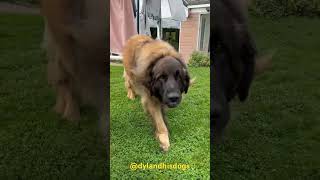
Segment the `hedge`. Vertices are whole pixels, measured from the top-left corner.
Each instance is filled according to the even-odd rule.
[[[2,0],[4,1],[12,3],[23,4],[29,4],[38,5],[40,0]]]
[[[190,59],[189,60],[189,66],[196,67],[209,67],[210,65],[210,55],[207,53],[206,52],[194,51],[191,55]]]
[[[281,17],[292,15],[297,16],[305,16],[314,17],[316,16],[320,17],[320,0],[251,0],[250,7],[250,11],[254,14],[260,16],[276,18]]]

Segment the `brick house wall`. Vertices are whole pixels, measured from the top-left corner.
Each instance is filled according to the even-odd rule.
[[[191,12],[188,17],[186,21],[181,22],[180,34],[180,38],[179,43],[180,41],[179,50],[179,51],[182,56],[186,62],[188,62],[191,54],[192,54],[193,51],[197,50],[198,46],[198,36],[199,26],[200,14],[198,13],[193,13]]]

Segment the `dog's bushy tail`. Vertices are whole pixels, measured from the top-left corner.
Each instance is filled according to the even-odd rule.
[[[195,77],[191,79],[190,79],[189,84],[191,87],[194,83],[195,84],[196,77]]]

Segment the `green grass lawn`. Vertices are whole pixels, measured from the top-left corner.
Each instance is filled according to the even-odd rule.
[[[161,152],[158,141],[154,137],[152,122],[150,118],[144,113],[139,97],[133,101],[127,98],[122,76],[123,72],[123,67],[119,67],[111,66],[110,86],[111,106],[110,110],[111,114],[111,177],[118,179],[134,179],[138,178],[143,179],[192,179],[209,179],[209,174],[210,146],[209,117],[210,93],[209,68],[189,68],[192,77],[196,77],[196,83],[192,86],[184,97],[181,104],[176,109],[169,109],[167,114],[169,126],[171,146],[169,152],[165,153]],[[138,170],[134,171],[129,168],[130,163],[182,163],[191,165],[189,170]]]
[[[214,154],[213,159],[215,164],[214,173],[215,179],[297,179],[320,179],[320,72],[320,19],[314,19],[289,17],[274,21],[258,18],[251,19],[251,27],[258,46],[262,50],[274,49],[278,50],[273,59],[273,68],[256,79],[253,85],[249,99],[246,103],[242,104],[237,102],[233,104],[233,116],[226,133],[226,141]]]
[[[43,24],[42,20],[39,16],[25,15],[16,15],[0,14],[0,124],[0,179],[105,179],[107,163],[106,158],[106,148],[102,143],[98,130],[98,118],[92,110],[85,108],[79,128],[74,124],[68,122],[51,111],[55,101],[52,89],[48,87],[46,79],[46,61],[45,56],[40,47],[42,38]]]

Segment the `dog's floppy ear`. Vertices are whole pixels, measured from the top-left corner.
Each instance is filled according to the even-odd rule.
[[[154,96],[160,99],[162,99],[162,96],[160,94],[161,85],[157,80],[156,82],[156,78],[155,78],[153,73],[151,73],[150,89],[150,92],[151,96]]]
[[[149,88],[151,96],[155,96],[157,94],[156,85],[156,81],[154,75],[152,71],[150,71],[149,76],[150,80],[149,78]]]
[[[160,94],[159,93],[159,85],[156,81],[156,77],[155,79],[153,69],[154,65],[152,64],[147,70],[146,76],[145,78],[144,85],[149,91],[151,96],[153,96],[161,98]]]
[[[146,71],[145,77],[143,78],[144,80],[143,84],[150,92],[151,97],[153,95],[152,86],[154,82],[153,76],[152,67],[148,67],[148,69]]]
[[[183,68],[183,77],[184,75],[183,80],[183,90],[185,93],[185,95],[188,91],[188,90],[190,83],[190,77],[186,68]]]

